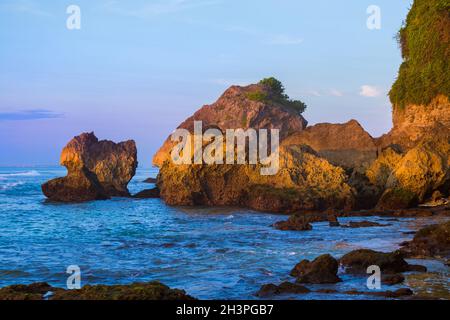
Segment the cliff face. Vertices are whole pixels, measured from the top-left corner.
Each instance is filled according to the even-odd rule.
[[[220,98],[213,104],[204,106],[177,127],[193,132],[194,121],[203,121],[203,127],[215,126],[223,131],[227,129],[236,129],[241,128],[245,130],[249,128],[259,129],[263,128],[280,130],[280,138],[283,139],[294,132],[303,130],[307,126],[307,121],[301,116],[299,112],[282,103],[274,101],[270,99],[271,91],[266,87],[259,84],[256,84],[244,87],[238,86],[233,86],[226,90]],[[174,145],[171,141],[169,137],[153,158],[153,164],[159,167],[170,157],[170,152]]]
[[[93,133],[83,133],[70,141],[63,150],[60,159],[60,164],[67,168],[68,172],[66,177],[52,180],[42,185],[42,189],[45,195],[50,199],[55,201],[70,202],[74,202],[104,199],[114,196],[129,196],[127,185],[134,175],[137,167],[137,151],[135,142],[131,140],[117,144],[111,141],[104,140],[99,141]]]
[[[392,144],[400,146],[403,150],[407,150],[418,144],[423,137],[432,137],[435,132],[439,132],[443,129],[450,128],[450,102],[447,96],[440,95],[435,98],[427,105],[417,105],[413,104],[409,105],[405,108],[394,108],[393,113],[393,129],[388,133],[379,138],[376,143],[382,148],[387,147]]]

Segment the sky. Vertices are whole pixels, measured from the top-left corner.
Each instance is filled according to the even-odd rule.
[[[153,154],[177,125],[202,106],[214,102],[230,84],[244,85],[257,82],[263,78],[273,76],[282,81],[290,97],[304,101],[309,106],[304,115],[310,124],[327,122],[340,123],[356,118],[374,138],[391,129],[391,106],[387,94],[396,77],[401,58],[395,35],[405,19],[412,0],[368,0],[133,0],[125,1],[103,0],[0,0],[0,166],[57,165],[61,150],[72,137],[84,132],[94,131],[98,138],[118,141],[134,139],[137,144],[140,167],[150,167]],[[77,4],[81,13],[81,29],[67,29],[67,7]],[[381,29],[367,28],[368,9],[372,4],[380,7]]]

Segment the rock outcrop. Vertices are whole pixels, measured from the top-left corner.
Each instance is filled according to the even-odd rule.
[[[351,170],[355,169],[364,172],[377,157],[377,147],[374,140],[362,127],[355,119],[343,124],[337,124],[323,123],[308,127],[304,130],[291,135],[283,141],[283,145],[308,145],[313,149],[322,157],[326,159],[333,165],[342,167],[347,170]]]
[[[366,172],[367,176],[371,182],[379,187],[384,191],[377,205],[378,209],[401,209],[408,208],[423,202],[437,190],[441,191],[445,195],[449,195],[450,177],[450,134],[448,129],[443,129],[431,136],[425,136],[418,142],[416,146],[404,153],[400,153],[392,148],[387,148]]]
[[[68,172],[66,177],[51,180],[42,185],[42,192],[51,200],[61,202],[77,202],[95,200],[106,199],[112,196],[130,196],[127,186],[134,175],[137,167],[137,152],[135,142],[131,140],[126,142],[116,143],[105,140],[99,141],[93,133],[84,133],[71,140],[63,150],[61,155],[60,164],[66,167]]]
[[[291,213],[301,210],[324,210],[328,208],[352,208],[354,204],[353,192],[351,188],[346,182],[347,177],[343,169],[332,165],[326,160],[314,153],[311,149],[297,146],[289,146],[280,149],[280,167],[277,174],[266,176],[260,175],[260,165],[176,165],[169,161],[165,162],[160,171],[157,184],[160,191],[161,198],[170,205],[181,205],[244,206],[262,211]]]
[[[437,257],[449,259],[450,257],[450,221],[445,223],[429,226],[418,231],[415,235],[412,241],[408,242],[401,250],[408,256],[415,257]]]
[[[193,133],[194,125],[194,121],[202,121],[204,127],[216,127],[224,132],[228,129],[276,129],[280,129],[280,138],[282,139],[295,132],[303,130],[307,125],[307,121],[303,118],[299,112],[288,105],[270,98],[273,94],[267,86],[260,84],[254,84],[245,87],[237,86],[233,86],[226,90],[220,98],[213,104],[204,106],[177,127],[181,129],[186,129]],[[173,148],[174,144],[169,137],[153,158],[153,164],[159,167],[170,158],[170,152]]]
[[[172,289],[157,281],[146,283],[136,283],[129,285],[114,285],[110,286],[102,285],[94,285],[96,286],[87,285],[78,290],[67,290],[53,287],[46,283],[37,283],[29,285],[13,285],[6,287],[0,289],[0,300],[94,300],[163,300],[195,300],[191,296],[187,295],[185,291],[176,289]]]
[[[410,271],[427,271],[421,266],[409,265],[404,259],[404,253],[397,251],[390,253],[378,252],[373,250],[365,249],[360,249],[348,253],[341,258],[339,262],[345,269],[346,273],[366,274],[368,267],[374,265],[378,266],[383,274],[395,274]]]
[[[308,260],[303,260],[295,266],[291,272],[291,276],[297,277],[297,283],[309,283],[313,284],[336,283],[342,281],[337,275],[339,265],[337,260],[330,255],[326,254],[316,258],[311,262]]]

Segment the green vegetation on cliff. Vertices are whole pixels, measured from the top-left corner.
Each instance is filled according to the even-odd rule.
[[[392,104],[396,107],[404,108],[407,104],[429,104],[433,98],[440,94],[450,97],[450,69],[449,65],[450,55],[450,0],[415,0],[407,17],[406,22],[399,32],[397,37],[402,51],[403,62],[400,67],[398,77],[389,94]]]
[[[253,101],[257,101],[261,102],[272,101],[278,103],[288,107],[302,114],[306,109],[306,104],[299,100],[293,100],[285,93],[285,89],[282,83],[274,77],[269,77],[271,78],[266,78],[260,81],[258,84],[267,88],[270,93],[269,96],[266,92],[260,91],[255,91],[247,93],[247,98]]]

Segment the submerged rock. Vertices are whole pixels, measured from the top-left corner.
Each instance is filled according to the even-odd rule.
[[[339,260],[340,264],[345,267],[345,271],[349,273],[366,274],[368,267],[374,265],[379,266],[382,274],[393,274],[410,271],[410,265],[405,261],[402,253],[398,251],[390,253],[385,253],[367,249],[359,249],[346,254]]]
[[[129,285],[97,285],[93,286],[87,285],[78,290],[68,290],[52,287],[46,283],[39,283],[28,285],[13,285],[0,289],[0,300],[44,300],[46,296],[50,300],[195,300],[191,296],[187,295],[184,290],[172,289],[157,281],[146,283],[136,283]]]
[[[338,269],[338,261],[328,254],[326,254],[316,258],[316,259],[311,262],[308,260],[303,260],[294,267],[290,274],[297,278],[297,283],[310,283],[314,284],[335,283],[342,281],[337,275]]]
[[[381,280],[382,283],[388,285],[394,285],[399,284],[404,282],[405,278],[402,274],[389,274],[385,275],[382,275]]]
[[[263,285],[256,295],[260,297],[265,297],[277,295],[288,294],[305,294],[310,292],[311,291],[307,288],[301,285],[288,282],[284,282],[278,286],[273,284],[269,284]]]
[[[366,221],[362,221],[356,222],[352,221],[345,225],[342,225],[342,227],[347,228],[358,228],[377,227],[382,227],[391,226],[388,224],[381,224],[376,222]]]
[[[84,133],[71,140],[63,150],[61,156],[60,163],[68,169],[67,177],[54,179],[42,185],[42,190],[46,197],[53,201],[64,202],[76,202],[106,199],[112,196],[130,196],[127,186],[134,175],[137,167],[137,152],[135,142],[131,140],[126,142],[116,143],[105,140],[99,141],[93,133]]]

